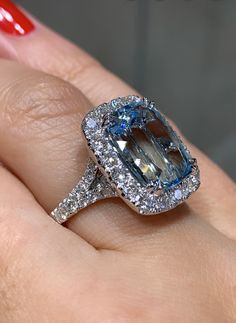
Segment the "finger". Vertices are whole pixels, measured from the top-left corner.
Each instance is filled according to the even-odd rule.
[[[0,97],[1,106],[0,113],[0,143],[1,149],[0,154],[1,160],[11,168],[27,185],[47,211],[51,210],[57,202],[78,180],[83,173],[88,157],[80,135],[80,125],[82,117],[90,104],[86,99],[77,89],[65,82],[45,74],[36,72],[17,64],[1,60],[0,65],[1,69],[0,86],[1,90]]]
[[[82,50],[78,48],[58,35],[49,30],[36,21],[30,18],[33,22],[35,28],[21,37],[10,37],[5,33],[1,34],[0,42],[3,54],[6,57],[20,61],[37,68],[51,73],[67,80],[76,85],[90,99],[93,104],[98,104],[106,100],[122,95],[133,93],[135,91],[128,86],[101,66],[98,62]],[[223,185],[219,186],[218,174],[219,170],[199,152],[193,148],[193,154],[199,159],[202,169],[203,188],[207,188],[202,191],[205,199],[211,197],[212,201],[208,201],[203,212],[197,212],[202,216],[219,228],[225,232],[232,231],[232,222],[235,222],[234,218],[228,210],[232,210],[232,194],[227,193],[234,191],[234,185],[226,176],[221,174],[223,177]],[[212,207],[207,211],[208,205],[218,205],[219,196],[224,196],[224,200],[227,194],[226,203],[221,204],[221,213],[219,210],[217,217]],[[222,217],[223,209],[227,205],[226,216]],[[199,206],[198,198],[197,203]]]
[[[58,225],[51,219],[47,215],[37,202],[33,196],[20,181],[1,166],[0,171],[0,287],[0,322],[36,322],[40,316],[41,322],[54,322],[56,317],[63,317],[68,312],[65,299],[70,299],[70,315],[78,314],[78,302],[82,303],[81,294],[86,295],[86,289],[92,278],[91,268],[95,268],[96,256],[96,251],[83,240],[70,231]]]
[[[0,65],[3,77],[0,81],[0,103],[2,108],[0,118],[0,157],[27,185],[41,204],[49,213],[56,205],[75,185],[83,173],[87,158],[87,153],[81,140],[80,127],[82,116],[91,105],[76,88],[58,79],[13,63],[1,61]],[[123,204],[119,199],[105,201],[89,208],[73,218],[70,224],[71,228],[97,247],[117,247],[120,243],[124,243],[139,236],[139,232],[147,231],[146,236],[152,236],[156,218],[149,219],[146,224]],[[197,193],[193,203],[195,213],[208,212],[207,207],[215,210],[219,208],[218,204],[213,205],[212,198],[207,191],[205,196],[201,197],[202,201],[197,202]],[[207,160],[202,162],[201,168],[208,169],[208,177],[211,181],[215,175],[219,176],[219,171],[211,166]],[[177,219],[186,217],[191,212],[185,208],[180,208],[174,213]],[[171,227],[181,225],[181,220],[179,223],[170,221],[172,213],[164,216],[171,232]],[[227,181],[223,175],[221,182]]]
[[[117,77],[108,71],[92,57],[87,53],[59,35],[50,30],[21,9],[19,9],[25,17],[32,24],[32,28],[28,28],[29,22],[27,22],[27,29],[25,33],[19,37],[15,36],[13,37],[4,31],[0,35],[0,46],[2,56],[24,63],[32,67],[48,72],[61,78],[69,81],[78,87],[89,99],[94,106],[103,102],[119,96],[135,93],[135,90],[126,84]],[[206,163],[210,165],[203,174],[209,174],[212,167],[218,172],[218,169],[210,162],[197,150],[193,147],[193,154],[204,161],[204,166]],[[212,192],[215,191],[215,184],[213,186]],[[219,190],[219,184],[218,186],[217,193]],[[211,182],[209,187],[212,187]]]
[[[18,16],[14,15],[12,7],[16,8],[10,1],[2,1],[0,4],[6,14],[13,16],[12,23],[8,22],[8,28],[6,31],[6,19],[0,20],[0,28],[2,31],[0,34],[0,51],[1,57],[18,61],[45,72],[58,76],[63,79],[68,81],[77,86],[94,104],[98,104],[115,97],[119,95],[123,96],[136,92],[130,87],[129,87],[111,73],[103,68],[98,62],[84,51],[54,32],[45,27],[20,8],[18,8],[21,14],[21,19],[19,20]],[[22,33],[18,33],[14,26],[20,26]],[[90,77],[93,73],[94,78]],[[8,5],[3,6],[7,2]]]

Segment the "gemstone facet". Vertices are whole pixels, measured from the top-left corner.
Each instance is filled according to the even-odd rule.
[[[171,129],[167,125],[160,115],[155,111],[143,106],[138,102],[133,102],[113,112],[109,117],[109,124],[107,131],[111,144],[117,151],[121,160],[128,168],[137,181],[143,186],[155,189],[162,187],[171,187],[177,184],[191,172],[192,165],[189,161],[189,157],[187,153],[183,148],[181,142]]]

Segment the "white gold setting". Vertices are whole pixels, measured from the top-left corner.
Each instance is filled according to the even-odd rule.
[[[135,96],[127,96],[129,97],[118,98],[99,106],[87,114],[82,123],[82,129],[89,149],[90,159],[84,176],[78,184],[50,215],[60,224],[66,221],[81,209],[99,200],[106,198],[119,196],[133,209],[137,212],[144,215],[152,215],[167,211],[174,208],[186,200],[191,194],[197,190],[200,185],[200,180],[199,171],[196,160],[192,158],[189,152],[163,115],[158,111],[158,117],[165,122],[165,125],[178,140],[189,157],[189,161],[192,165],[191,172],[176,185],[169,188],[160,187],[160,190],[153,191],[141,185],[131,173],[129,168],[122,161],[118,152],[110,141],[106,129],[106,122],[109,122],[109,115],[119,109],[136,101],[142,102],[142,106],[151,109],[157,109],[154,102],[149,101],[148,99]]]

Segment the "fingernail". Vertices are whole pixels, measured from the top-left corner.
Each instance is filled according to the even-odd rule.
[[[35,28],[33,24],[20,9],[15,6],[15,4],[8,0],[0,0],[0,29],[5,32],[12,35],[17,36],[22,36],[27,34],[31,32]]]

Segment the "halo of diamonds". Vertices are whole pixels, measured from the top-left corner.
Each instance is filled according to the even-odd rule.
[[[191,194],[197,190],[200,185],[200,180],[199,171],[196,160],[192,158],[189,152],[176,133],[165,118],[156,107],[154,102],[150,101],[146,98],[141,98],[137,96],[128,96],[126,97],[118,98],[99,106],[95,109],[87,114],[82,123],[82,128],[93,158],[98,165],[100,170],[107,178],[119,195],[123,199],[138,212],[145,215],[151,215],[167,211],[174,208],[188,198]],[[169,189],[161,189],[157,194],[148,190],[139,183],[130,173],[129,169],[122,163],[116,150],[110,143],[106,130],[106,124],[104,120],[109,120],[109,114],[134,101],[139,103],[143,106],[157,111],[161,120],[164,120],[165,124],[172,133],[179,138],[182,146],[188,154],[192,167],[192,171],[187,177],[183,179],[181,183]]]

